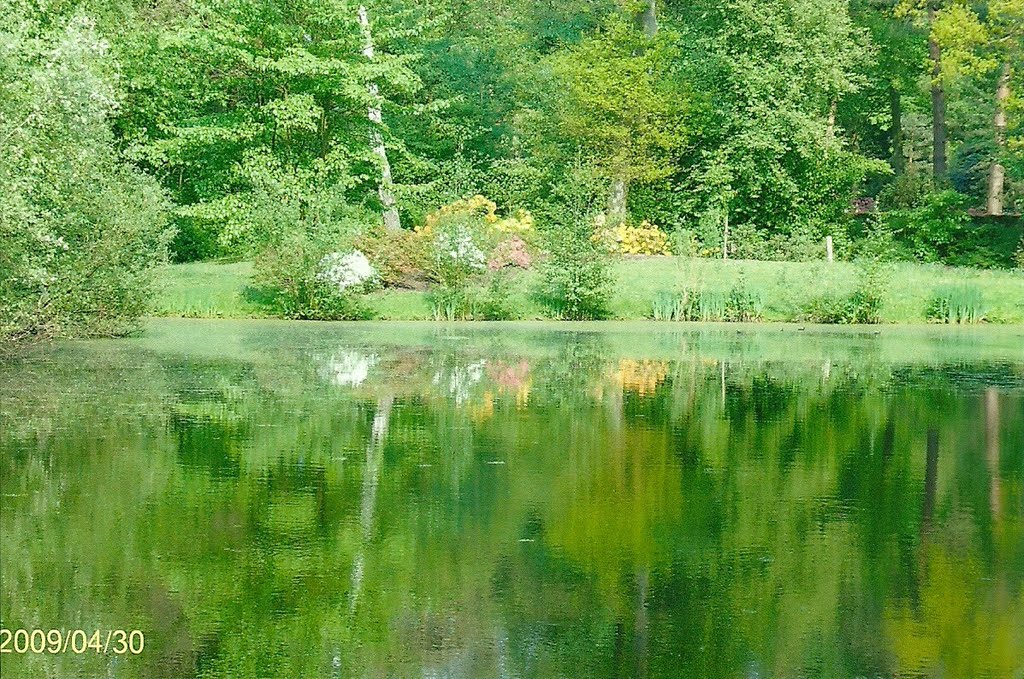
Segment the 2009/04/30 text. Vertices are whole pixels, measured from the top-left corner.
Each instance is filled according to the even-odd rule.
[[[33,654],[48,654],[67,653],[82,654],[87,653],[125,655],[129,654],[138,655],[143,652],[145,644],[144,633],[140,630],[130,630],[112,629],[108,630],[58,629],[14,629],[0,628],[0,653]]]

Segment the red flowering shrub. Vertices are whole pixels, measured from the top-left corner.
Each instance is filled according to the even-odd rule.
[[[532,258],[524,240],[516,234],[499,242],[492,251],[487,267],[493,272],[508,267],[517,267],[528,270],[532,264]]]

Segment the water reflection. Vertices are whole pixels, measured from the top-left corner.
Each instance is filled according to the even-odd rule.
[[[139,628],[146,632],[146,651],[138,657],[3,655],[3,676],[515,677],[1020,676],[1024,669],[1024,364],[1014,341],[920,337],[779,337],[722,330],[618,336],[602,332],[388,331],[384,338],[343,326],[167,324],[139,341],[72,344],[41,350],[3,369],[0,475],[0,617],[5,628]]]
[[[378,362],[377,354],[365,354],[358,351],[344,349],[340,349],[326,356],[318,356],[314,358],[320,367],[320,373],[323,378],[332,383],[339,386],[358,386],[365,382],[371,370]]]

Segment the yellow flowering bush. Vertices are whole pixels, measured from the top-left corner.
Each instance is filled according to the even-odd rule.
[[[533,230],[533,217],[527,210],[519,209],[512,215],[502,218],[497,213],[497,204],[480,194],[467,198],[461,199],[444,206],[426,216],[424,224],[416,227],[416,231],[430,233],[440,224],[452,220],[480,220],[488,232],[503,234],[525,234]]]
[[[671,255],[671,249],[667,234],[657,226],[645,220],[641,224],[634,226],[623,224],[616,227],[601,229],[594,234],[593,238],[596,242],[600,242],[609,252],[630,255]]]

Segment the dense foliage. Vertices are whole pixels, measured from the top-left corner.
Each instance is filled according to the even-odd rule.
[[[375,239],[366,250],[384,285],[437,279],[436,258],[405,235],[443,207],[482,194],[499,206],[495,219],[515,218],[520,209],[551,216],[540,230],[576,239],[565,215],[547,209],[579,165],[599,179],[601,195],[589,224],[626,255],[664,253],[761,259],[820,260],[829,235],[839,257],[853,257],[887,240],[887,257],[984,266],[1012,266],[1016,240],[970,223],[968,208],[999,224],[1024,203],[1024,106],[1018,81],[1023,64],[1024,4],[1019,0],[919,2],[915,0],[794,0],[531,2],[524,0],[376,0],[365,5],[348,0],[171,1],[7,0],[0,29],[4,90],[0,110],[3,200],[4,326],[29,334],[44,326],[104,326],[140,311],[144,272],[163,250],[165,221],[174,228],[171,255],[177,262],[220,258],[273,260],[294,246],[308,249],[306,267],[365,238]],[[875,214],[867,228],[851,216],[853,204]]]
[[[609,268],[605,248],[593,236],[593,214],[595,199],[589,177],[577,170],[548,207],[550,226],[544,235],[549,256],[542,266],[542,278],[537,294],[540,301],[558,318],[569,320],[599,320],[610,316],[609,303],[613,281]]]
[[[116,334],[126,332],[147,306],[150,268],[162,258],[168,235],[163,214],[165,200],[156,182],[117,160],[109,123],[117,108],[116,69],[109,57],[109,46],[89,19],[80,16],[53,28],[24,15],[21,22],[8,26],[6,14],[0,26],[0,139],[5,153],[0,154],[0,333],[0,343],[35,335],[64,334]]]

